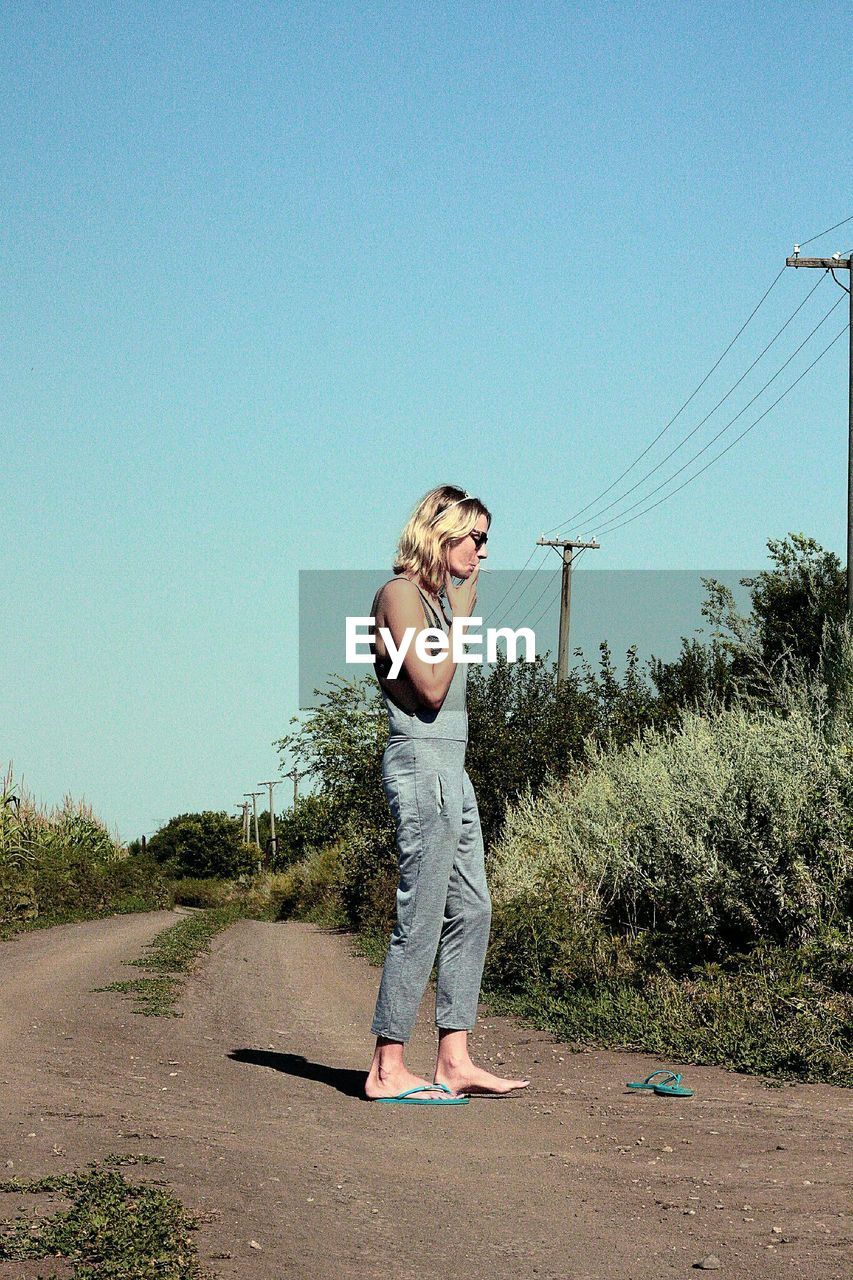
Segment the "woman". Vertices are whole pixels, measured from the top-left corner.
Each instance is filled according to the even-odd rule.
[[[501,1095],[527,1086],[529,1081],[502,1079],[474,1065],[468,1051],[468,1032],[474,1026],[492,909],[485,877],[483,842],[475,794],[464,766],[467,739],[466,664],[453,662],[452,648],[457,619],[474,615],[479,561],[485,558],[491,515],[483,503],[460,488],[444,485],[427,492],[402,531],[394,566],[395,578],[378,590],[370,613],[375,619],[375,669],[389,717],[389,737],[382,763],[383,787],[395,820],[399,867],[396,920],[385,962],[372,1028],[378,1040],[365,1086],[366,1097],[374,1101],[458,1105],[474,1094]],[[407,1070],[402,1056],[437,955],[436,1019],[440,1034],[433,1084]],[[407,628],[423,631],[424,627],[444,633],[449,651],[433,664],[422,660],[410,643],[397,679],[390,678],[391,659],[379,628],[388,629],[399,652]],[[440,597],[443,591],[454,617],[448,620]],[[442,642],[435,636],[434,654]]]

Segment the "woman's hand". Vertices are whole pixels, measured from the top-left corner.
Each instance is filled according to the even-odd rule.
[[[476,604],[477,594],[476,584],[479,573],[479,564],[469,577],[458,586],[454,586],[450,572],[445,573],[445,594],[454,616],[467,617],[473,616]]]

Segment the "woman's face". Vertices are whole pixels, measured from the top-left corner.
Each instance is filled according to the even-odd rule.
[[[485,540],[488,532],[488,521],[486,515],[479,515],[473,531],[464,537],[447,543],[446,552],[446,566],[451,575],[458,578],[467,579],[478,565],[479,561],[487,558],[488,552]]]

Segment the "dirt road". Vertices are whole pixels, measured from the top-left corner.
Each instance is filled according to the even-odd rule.
[[[127,1168],[127,1177],[163,1177],[188,1209],[207,1219],[195,1236],[202,1264],[219,1276],[253,1280],[450,1277],[652,1280],[696,1274],[694,1264],[714,1253],[725,1277],[832,1280],[850,1273],[851,1255],[842,1212],[848,1205],[850,1094],[832,1087],[798,1085],[769,1090],[761,1081],[711,1068],[684,1067],[696,1098],[681,1101],[625,1092],[624,1081],[641,1078],[660,1063],[637,1054],[573,1053],[550,1038],[503,1019],[485,1018],[474,1034],[474,1048],[484,1063],[531,1075],[535,1084],[524,1096],[451,1108],[379,1106],[359,1100],[371,1044],[368,1028],[379,974],[351,953],[346,939],[303,925],[241,921],[219,936],[183,989],[181,1018],[143,1018],[121,994],[92,989],[142,972],[125,964],[177,917],[165,911],[37,930],[0,945],[0,1176],[67,1172],[110,1152],[162,1155],[165,1164]],[[409,1060],[425,1074],[432,1063],[433,1037],[426,1001]],[[22,1276],[21,1263],[0,1263],[0,1280]]]

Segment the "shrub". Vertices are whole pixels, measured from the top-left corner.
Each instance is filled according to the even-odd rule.
[[[257,849],[243,842],[241,821],[223,812],[206,811],[199,813],[188,813],[176,816],[163,826],[148,842],[148,851],[171,875],[201,878],[216,877],[234,877],[256,871],[259,855]]]
[[[333,925],[341,925],[345,923],[340,902],[341,869],[338,845],[312,853],[305,859],[277,875],[269,893],[270,909],[274,919],[303,918]]]
[[[365,928],[383,928],[388,917],[389,907],[392,920],[397,880],[397,861],[393,826],[389,818],[382,826],[370,826],[349,821],[342,832],[338,844],[340,868],[340,898],[345,917],[352,927],[358,930]]]
[[[171,882],[170,887],[172,903],[200,908],[215,908],[233,901],[237,895],[235,882],[215,877],[200,878],[196,877],[181,877]]]
[[[826,712],[826,687],[810,684],[780,690],[785,709],[759,709],[739,703],[706,717],[686,710],[676,730],[648,730],[626,749],[608,750],[588,744],[589,771],[566,781],[552,779],[535,799],[530,793],[508,813],[504,834],[493,857],[493,891],[497,904],[546,898],[591,938],[603,922],[613,932],[653,931],[671,963],[684,966],[743,950],[762,940],[802,942],[849,910],[853,869],[850,816],[853,811],[853,761],[849,732]],[[853,684],[853,645],[846,679]]]
[[[277,854],[275,868],[281,868],[303,859],[312,851],[322,848],[335,840],[340,830],[341,816],[339,808],[326,793],[309,794],[297,799],[292,809],[284,812],[276,821]]]
[[[126,858],[106,864],[91,861],[81,849],[65,851],[60,845],[42,854],[35,867],[31,884],[41,915],[98,914],[112,910],[148,910],[169,905],[169,891],[161,869],[152,859]]]

